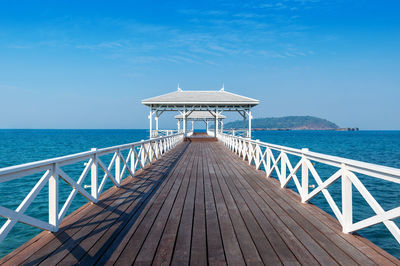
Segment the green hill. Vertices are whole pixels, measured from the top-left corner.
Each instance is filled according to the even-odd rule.
[[[257,130],[258,129],[281,129],[304,130],[322,130],[337,129],[340,127],[334,123],[324,119],[311,116],[287,116],[285,117],[280,117],[258,118],[252,120],[252,128]],[[235,129],[247,127],[247,122],[245,125],[242,119],[237,121],[229,122],[223,125],[225,129]]]

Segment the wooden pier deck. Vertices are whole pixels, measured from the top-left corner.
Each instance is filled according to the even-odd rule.
[[[143,171],[138,172],[137,177],[126,179],[121,188],[113,188],[102,195],[98,204],[86,204],[65,219],[56,233],[43,232],[1,260],[0,263],[5,265],[28,264],[113,264],[121,265],[136,264],[164,264],[225,265],[263,264],[352,265],[389,265],[400,264],[398,260],[362,237],[343,234],[340,226],[336,220],[312,204],[302,204],[295,193],[287,189],[280,189],[277,181],[265,178],[265,173],[256,170],[227,149],[219,142],[185,141]]]

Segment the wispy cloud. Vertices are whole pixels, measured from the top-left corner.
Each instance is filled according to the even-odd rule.
[[[308,25],[303,25],[296,10],[321,3],[316,0],[285,0],[273,1],[254,1],[229,3],[232,8],[225,8],[226,2],[222,2],[219,8],[207,9],[179,9],[174,12],[180,16],[181,24],[163,23],[139,22],[135,20],[107,17],[91,21],[72,21],[66,19],[64,32],[57,34],[61,36],[67,36],[62,40],[45,40],[34,43],[16,43],[8,47],[18,49],[25,49],[41,47],[59,47],[66,46],[81,50],[87,50],[94,53],[100,53],[106,58],[114,60],[124,60],[136,64],[149,64],[157,62],[170,63],[205,64],[218,64],[218,61],[234,56],[245,56],[243,60],[249,57],[278,58],[282,59],[299,56],[309,56],[308,48],[296,47],[292,50],[288,44],[304,37],[309,29]],[[114,33],[99,39],[91,39],[84,36],[73,38],[69,29],[77,27],[88,30],[98,28],[102,28]],[[47,31],[52,32],[50,36],[56,35],[48,25]],[[289,14],[281,11],[279,10],[290,10]]]

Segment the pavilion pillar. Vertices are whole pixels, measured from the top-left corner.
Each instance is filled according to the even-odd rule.
[[[206,131],[208,134],[209,126],[209,121],[208,120],[204,121],[206,122]]]
[[[215,123],[214,130],[214,137],[217,137],[218,129],[218,114],[216,110],[215,114],[214,123]]]
[[[248,138],[252,139],[251,138],[251,133],[252,123],[251,125],[252,119],[252,115],[250,110],[249,109],[248,116]]]
[[[177,124],[177,132],[180,133],[180,119],[178,119]]]
[[[150,112],[148,117],[149,119],[149,123],[150,137],[151,138],[153,137],[152,132],[152,117],[153,113],[152,108],[150,108]]]
[[[222,134],[223,132],[223,124],[224,126],[223,121],[222,119],[220,121],[221,125],[221,129],[220,130]]]
[[[186,109],[183,114],[183,132],[185,137],[186,137],[187,131],[187,118]]]
[[[155,131],[155,136],[158,136],[159,124],[158,123],[159,117],[156,113],[155,120],[155,129],[156,133]]]

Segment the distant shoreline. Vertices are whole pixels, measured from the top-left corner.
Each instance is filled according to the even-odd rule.
[[[323,128],[320,129],[316,128],[297,128],[293,129],[287,128],[254,128],[251,130],[256,131],[290,131],[303,130],[307,130],[314,131],[312,130],[323,131],[359,131],[359,128],[333,128],[329,129]]]

